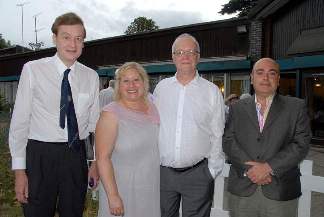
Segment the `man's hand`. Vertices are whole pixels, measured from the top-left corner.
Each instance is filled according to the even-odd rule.
[[[271,175],[268,175],[265,179],[261,180],[255,184],[259,185],[266,185],[271,183],[272,182],[272,178]]]
[[[28,180],[27,176],[25,172],[25,170],[15,170],[15,187],[16,199],[21,203],[28,203]]]
[[[261,185],[267,184],[271,183],[272,179],[271,178],[271,174],[272,170],[268,163],[264,163],[251,161],[245,162],[246,165],[250,165],[251,167],[247,172],[246,174],[251,181],[256,184]]]
[[[88,176],[89,182],[92,178],[93,182],[93,184],[94,185],[90,186],[93,190],[94,189],[97,187],[99,179],[99,176],[96,164],[96,161],[92,161],[91,165],[88,172]]]

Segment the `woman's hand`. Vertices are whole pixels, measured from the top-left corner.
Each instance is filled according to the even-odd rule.
[[[123,216],[124,214],[124,208],[122,200],[119,195],[113,195],[108,197],[108,202],[110,210],[110,213],[115,216]]]

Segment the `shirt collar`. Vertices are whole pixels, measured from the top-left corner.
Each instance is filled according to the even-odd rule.
[[[198,72],[196,69],[195,77],[186,85],[193,84],[198,84],[199,79],[200,77]],[[172,83],[180,83],[177,79],[176,77],[177,71],[176,73],[171,79]]]
[[[273,99],[275,94],[273,94],[267,97],[266,98],[266,105],[267,107],[272,104]],[[259,105],[261,109],[261,104],[257,101],[257,97],[255,94],[255,104],[256,104],[258,108]]]
[[[68,68],[66,66],[58,56],[57,52],[54,57],[54,59],[55,65],[59,74],[59,75],[63,75],[64,71]],[[70,71],[73,71],[75,70],[75,66],[76,62],[74,62],[74,64],[70,67],[68,67],[72,70]]]

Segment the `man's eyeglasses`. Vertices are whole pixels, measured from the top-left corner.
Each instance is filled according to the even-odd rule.
[[[195,50],[185,50],[187,51],[183,50],[177,50],[173,52],[173,55],[178,56],[185,56],[183,55],[190,56],[196,56],[194,55],[199,54],[199,52]]]

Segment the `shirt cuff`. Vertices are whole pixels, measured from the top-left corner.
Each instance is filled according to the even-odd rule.
[[[224,167],[225,163],[225,157],[222,155],[221,155],[215,160],[208,159],[208,168],[212,177],[215,179],[222,171]]]
[[[18,157],[16,158],[12,158],[12,170],[22,169],[26,169],[26,159],[23,157]]]
[[[209,171],[211,175],[215,180],[216,177],[216,173],[214,169],[208,166]]]

